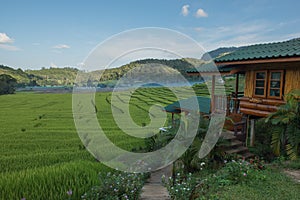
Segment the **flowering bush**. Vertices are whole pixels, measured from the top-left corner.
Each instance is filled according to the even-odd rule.
[[[197,182],[197,179],[193,177],[191,173],[185,175],[178,173],[177,172],[175,180],[170,177],[169,179],[164,179],[163,177],[163,182],[164,184],[167,188],[172,199],[188,200],[191,193]]]
[[[265,175],[262,173],[260,173],[260,170],[265,168],[263,162],[256,158],[249,161],[242,160],[238,160],[224,161],[224,167],[212,174],[197,179],[197,174],[192,175],[190,172],[188,175],[177,173],[175,179],[170,178],[164,182],[169,192],[172,199],[178,199],[182,200],[191,199],[218,199],[217,196],[218,191],[225,186],[237,184],[241,183],[245,183],[257,180],[262,181],[266,179]],[[200,165],[204,166],[204,163],[200,163]]]
[[[82,199],[97,200],[116,200],[114,199],[124,200],[128,199],[133,200],[137,200],[141,192],[141,190],[144,184],[144,175],[142,174],[122,173],[124,172],[113,173],[110,172],[106,173],[101,173],[99,176],[101,182],[100,186],[96,186],[92,188],[82,196]]]

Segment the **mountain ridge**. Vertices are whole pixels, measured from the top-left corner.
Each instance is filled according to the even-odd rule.
[[[97,70],[92,72],[87,73],[89,77],[90,81],[93,85],[101,83],[103,86],[109,82],[118,80],[122,77],[128,72],[133,69],[140,66],[152,64],[158,64],[162,65],[167,66],[176,70],[182,74],[188,81],[193,81],[193,77],[188,76],[186,73],[187,70],[192,69],[196,66],[200,66],[206,62],[217,57],[226,53],[232,52],[236,50],[241,47],[222,47],[209,52],[208,52],[203,55],[201,59],[191,58],[173,59],[169,60],[163,59],[155,59],[151,58],[147,59],[133,61],[129,63],[116,68],[105,69],[105,71],[101,70]],[[2,65],[0,65],[0,74],[6,74],[11,76],[16,79],[18,83],[18,87],[31,86],[69,86],[73,85],[77,74],[79,69],[73,67],[55,68],[52,67],[48,68],[43,68],[36,70],[26,69],[28,70],[16,69]],[[168,70],[164,72],[164,73],[168,73]]]

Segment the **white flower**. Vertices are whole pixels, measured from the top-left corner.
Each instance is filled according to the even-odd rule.
[[[200,166],[204,166],[206,164],[203,162],[201,162]]]

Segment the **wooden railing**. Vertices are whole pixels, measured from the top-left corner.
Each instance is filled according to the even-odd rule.
[[[228,115],[231,113],[239,113],[240,111],[239,104],[240,100],[238,99],[244,95],[243,91],[238,93],[232,93],[232,94],[227,96],[223,95],[214,95],[213,101],[213,109],[216,111],[224,111]]]

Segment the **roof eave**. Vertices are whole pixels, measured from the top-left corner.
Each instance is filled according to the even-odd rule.
[[[283,57],[279,58],[275,58],[257,59],[238,60],[234,61],[215,61],[215,64],[218,66],[225,66],[232,65],[230,66],[237,65],[254,64],[271,63],[288,62],[295,62],[300,61],[300,57]]]

